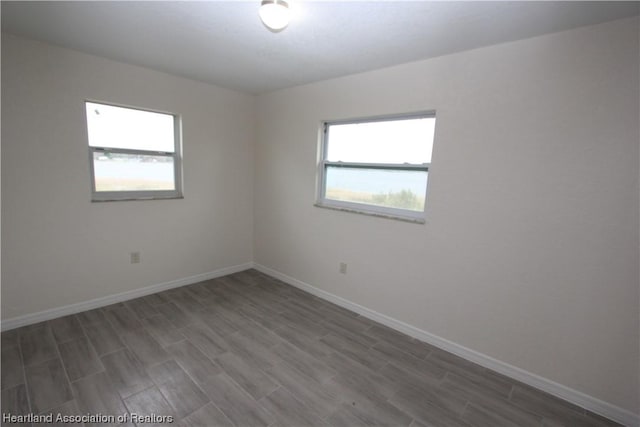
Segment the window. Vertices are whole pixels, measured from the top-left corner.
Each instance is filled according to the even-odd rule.
[[[323,130],[322,157],[320,164],[319,197],[318,206],[327,207],[424,222],[425,202],[427,183],[435,131],[435,113],[349,121],[325,122]]]
[[[181,197],[180,125],[178,116],[171,114],[117,106],[87,101],[85,105],[87,126],[93,201],[175,198]]]

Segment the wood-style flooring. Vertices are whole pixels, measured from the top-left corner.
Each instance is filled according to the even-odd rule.
[[[132,415],[173,416],[175,425],[186,426],[512,426],[611,426],[617,424],[372,321],[256,271],[247,271],[52,320],[2,333],[1,398],[3,414],[77,414]]]

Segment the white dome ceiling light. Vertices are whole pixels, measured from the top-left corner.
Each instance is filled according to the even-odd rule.
[[[291,13],[288,2],[283,0],[263,0],[259,10],[259,15],[264,25],[274,32],[282,31],[289,24]]]

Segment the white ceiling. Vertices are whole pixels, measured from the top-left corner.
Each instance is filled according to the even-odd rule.
[[[254,94],[471,49],[636,15],[640,9],[640,2],[500,2],[342,1],[336,2],[295,0],[296,16],[284,32],[272,33],[261,24],[257,12],[260,1],[194,2],[1,2],[2,30],[124,62],[148,67],[174,74]]]

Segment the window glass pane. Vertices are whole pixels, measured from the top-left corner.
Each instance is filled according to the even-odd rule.
[[[174,159],[170,156],[134,155],[127,154],[94,152],[93,161],[96,191],[141,191],[164,190],[175,190],[174,173]]]
[[[430,163],[434,137],[435,117],[359,123],[329,125],[329,132],[327,146],[327,161],[335,161],[369,163],[392,163],[396,164],[409,163],[415,164]]]
[[[95,103],[86,102],[86,110],[89,144],[90,146],[167,152],[174,152],[175,148],[174,137],[174,115],[152,112]]]
[[[422,212],[424,208],[427,182],[427,171],[403,171],[338,167],[327,166],[326,171],[326,192],[324,196],[328,199],[374,205]]]

